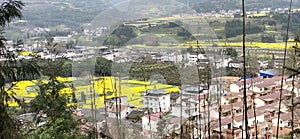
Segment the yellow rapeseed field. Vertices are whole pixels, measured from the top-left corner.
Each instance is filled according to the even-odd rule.
[[[148,90],[158,90],[162,89],[166,91],[166,93],[177,93],[180,91],[178,87],[174,87],[170,85],[160,84],[152,84],[149,82],[140,81],[132,80],[123,80],[119,81],[119,80],[113,77],[102,77],[100,78],[95,78],[95,81],[92,82],[91,85],[81,86],[74,86],[74,90],[70,87],[63,88],[59,92],[60,94],[69,97],[71,100],[73,92],[78,99],[83,93],[86,97],[86,103],[83,104],[69,103],[68,106],[77,106],[80,108],[84,108],[91,109],[92,100],[91,97],[95,92],[95,100],[96,108],[104,108],[104,98],[108,99],[115,98],[121,96],[127,96],[129,105],[133,105],[138,108],[144,108],[142,103],[143,99],[142,93]],[[9,93],[11,95],[13,94],[19,98],[34,98],[38,95],[38,91],[31,90],[29,93],[28,88],[37,88],[38,81],[34,81],[26,81],[14,82],[15,86]],[[71,83],[77,79],[73,78],[66,78],[58,77],[58,81],[65,83]],[[17,107],[18,105],[16,102],[12,101],[7,104],[12,107]],[[42,81],[42,83],[47,84],[47,81]]]

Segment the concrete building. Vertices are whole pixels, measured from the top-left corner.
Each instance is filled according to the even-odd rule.
[[[153,113],[160,112],[167,112],[171,110],[171,105],[170,94],[166,94],[165,90],[148,90],[144,97],[144,102],[143,100],[144,106],[145,108],[149,108],[151,112],[155,112]]]

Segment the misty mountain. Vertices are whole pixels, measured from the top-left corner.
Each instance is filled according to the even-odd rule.
[[[128,1],[129,0],[24,0],[26,6],[23,13],[23,19],[28,21],[24,26],[43,27],[50,27],[62,24],[66,25],[73,28],[77,28],[81,26],[85,23],[89,23],[98,15],[106,9],[115,5]],[[188,5],[192,8],[199,12],[216,11],[223,9],[241,9],[241,0],[177,0],[177,1]],[[288,7],[289,3],[289,0],[246,0],[246,8],[248,9],[269,7],[271,8],[275,8],[282,7],[280,8]],[[300,7],[300,0],[294,0],[293,7]],[[166,0],[169,1],[173,0]]]
[[[64,24],[71,27],[78,27],[84,23],[89,23],[94,17],[102,12],[105,8],[107,4],[102,0],[47,0],[24,0],[25,6],[23,13],[23,20],[27,20],[29,22],[25,25],[31,26],[42,27],[49,27]]]
[[[199,12],[218,11],[222,9],[226,10],[241,9],[241,0],[177,0],[181,2],[189,3],[190,7],[191,7],[197,11]],[[245,0],[245,7],[247,10],[252,9],[271,8],[284,8],[289,7],[290,0]],[[299,8],[300,6],[300,1],[298,0],[294,0],[293,3],[293,7],[295,8]]]

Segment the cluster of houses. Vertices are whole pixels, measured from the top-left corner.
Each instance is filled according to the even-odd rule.
[[[118,138],[122,137],[129,138],[178,138],[183,137],[204,139],[210,137],[220,138],[220,134],[223,138],[230,139],[234,138],[239,139],[245,138],[244,113],[244,97],[243,93],[244,87],[244,80],[226,81],[225,90],[220,92],[220,96],[217,101],[211,102],[211,90],[207,90],[196,86],[183,86],[180,93],[167,93],[163,90],[149,90],[144,93],[144,100],[142,101],[144,108],[140,109],[128,104],[127,97],[119,97],[106,100],[106,108],[104,114],[105,119],[98,122],[98,130],[103,138],[105,137]],[[295,105],[300,103],[299,86],[291,86],[293,80],[285,76],[275,76],[271,78],[255,77],[246,80],[247,113],[249,134],[251,138],[270,139],[277,135],[277,126],[279,130],[278,136],[289,136],[292,130],[293,123],[295,130],[300,128],[300,124],[299,107]],[[279,104],[280,99],[281,101],[280,116],[278,124]],[[292,111],[294,116],[294,121],[292,122]],[[295,108],[292,107],[292,98]],[[294,79],[298,81],[299,77]],[[281,91],[281,82],[283,88]]]
[[[248,119],[248,127],[251,127],[249,132],[251,137],[256,137],[256,133],[258,136],[258,138],[272,138],[277,132],[277,124],[279,128],[278,136],[289,136],[292,130],[291,125],[292,116],[291,115],[292,111],[295,113],[294,120],[294,125],[295,129],[299,128],[299,124],[300,120],[297,111],[296,106],[294,110],[292,110],[291,104],[293,98],[295,104],[299,103],[299,91],[297,86],[292,90],[291,83],[292,85],[292,79],[285,76],[278,76],[271,78],[264,78],[258,77],[246,80],[247,100],[248,100],[247,105],[248,109],[247,113]],[[242,93],[244,89],[244,81],[240,81],[230,84],[230,91],[226,93],[222,99],[223,104],[221,109],[222,115],[225,121],[231,119],[230,126],[228,126],[227,130],[235,130],[242,131],[244,117],[243,112],[243,100],[244,96]],[[281,102],[279,124],[277,122],[279,113],[279,109],[280,95],[281,97]],[[281,88],[281,83],[283,83],[282,89]],[[237,135],[240,137],[242,135],[234,134]]]
[[[222,9],[219,11],[212,11],[204,13],[200,13],[200,15],[208,17],[232,17],[236,15],[238,15],[242,12],[241,11],[240,9],[230,10],[226,10]],[[262,14],[277,13],[288,13],[288,8],[264,8],[260,9],[250,9],[245,13],[248,15]],[[293,10],[293,12],[297,12],[299,10]]]

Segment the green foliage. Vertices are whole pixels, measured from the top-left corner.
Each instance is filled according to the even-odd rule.
[[[106,59],[101,57],[100,57],[96,59],[95,68],[95,76],[109,76],[111,75],[112,61]]]
[[[243,24],[241,20],[230,20],[232,21],[227,21],[225,25],[225,28],[226,38],[236,37],[236,36],[244,34],[243,33]],[[249,23],[246,26],[246,33],[249,34],[254,34],[259,33],[263,31],[263,28],[257,25],[253,25]]]
[[[122,46],[127,42],[132,39],[136,37],[137,35],[133,27],[124,26],[120,26],[120,27],[113,31],[113,33],[109,36],[108,37],[104,42],[104,45]]]
[[[261,38],[261,42],[264,43],[276,43],[275,35],[262,35]]]
[[[129,75],[131,79],[135,79],[143,81],[145,80],[149,80],[151,76],[156,74],[161,75],[165,78],[167,84],[174,85],[179,85],[181,84],[180,80],[180,76],[179,72],[177,68],[173,63],[163,62],[158,62],[151,60],[150,61],[144,60],[146,61],[133,63],[131,68],[129,72]]]
[[[72,114],[75,108],[76,107],[68,107],[67,104],[69,100],[67,96],[63,96],[59,94],[60,90],[66,87],[64,84],[59,82],[57,78],[59,74],[62,69],[64,62],[59,60],[54,61],[50,60],[43,66],[47,67],[43,68],[43,73],[49,77],[49,82],[46,84],[41,83],[38,85],[40,91],[38,96],[33,100],[30,103],[31,112],[37,113],[38,114],[35,119],[35,122],[38,124],[45,121],[45,124],[37,127],[37,129],[28,136],[38,136],[38,138],[54,138],[52,139],[61,138],[75,138],[77,135],[79,130],[78,127],[79,123],[72,117]]]
[[[234,37],[238,35],[241,35],[243,31],[242,25],[243,27],[242,21],[238,20],[233,20],[231,21],[227,21],[225,25],[226,37],[227,38]]]
[[[99,14],[105,9],[106,4],[102,1],[97,0],[93,1],[85,0],[77,1],[79,0],[47,0],[43,1],[35,0],[31,0],[30,3],[24,12],[24,18],[22,19],[30,21],[21,26],[25,26],[46,27],[51,27],[63,24],[69,27],[76,29],[80,27],[85,23],[89,23]]]
[[[177,32],[177,36],[179,37],[183,37],[185,41],[186,40],[190,40],[192,36],[192,34],[183,28],[180,28]]]
[[[6,1],[2,2],[0,10],[1,15],[0,18],[0,26],[3,27],[9,24],[13,19],[22,17],[22,10],[24,6],[24,3],[22,1],[14,0],[8,0],[10,1],[4,0]]]
[[[72,61],[68,60],[66,60],[62,66],[63,67],[63,71],[61,72],[61,76],[64,77],[72,77]]]
[[[167,121],[163,116],[162,114],[162,118],[158,121],[157,126],[157,130],[158,132],[157,137],[160,138],[165,138],[166,134],[167,130],[166,132],[167,128],[167,124],[168,125]]]
[[[230,55],[230,56],[235,58],[236,56],[237,58],[238,54],[236,50],[236,49],[229,47],[231,48],[226,48],[225,53],[226,51],[226,55]]]
[[[10,23],[13,19],[22,17],[22,10],[24,5],[21,1],[11,0],[6,0],[1,3],[0,8],[0,31],[1,29],[0,36],[0,57],[7,60],[0,62],[0,126],[0,138],[22,138],[21,134],[19,131],[19,125],[12,116],[8,114],[8,107],[4,104],[10,99],[16,99],[17,102],[21,102],[13,96],[9,96],[7,91],[5,88],[5,83],[9,80],[15,81],[22,77],[26,75],[35,75],[39,73],[37,68],[34,62],[28,63],[24,63],[24,61],[17,61],[14,54],[6,51],[5,43],[6,39],[2,36],[4,28]]]
[[[297,13],[292,13],[291,16],[290,31],[293,33],[297,33],[298,30],[300,26],[299,23],[300,25],[300,12],[295,12]],[[288,18],[287,14],[274,14],[272,18],[278,22],[278,23],[282,24],[282,31],[283,29],[286,33],[287,25]]]

